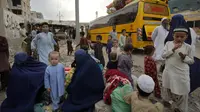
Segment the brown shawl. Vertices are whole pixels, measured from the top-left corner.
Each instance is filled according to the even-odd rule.
[[[8,48],[8,43],[6,38],[1,36],[0,37],[0,52],[8,52],[9,51]]]
[[[0,57],[1,61],[0,66],[0,72],[4,71],[9,70],[9,60],[8,62],[9,56],[9,51],[7,39],[4,37],[0,36]]]

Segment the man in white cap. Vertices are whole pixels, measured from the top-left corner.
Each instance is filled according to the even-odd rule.
[[[149,99],[149,97],[153,92],[155,85],[154,81],[153,80],[150,76],[144,74],[140,76],[137,81],[137,86],[138,92],[134,92],[126,96],[125,95],[124,101],[125,99],[126,103],[131,104],[131,111],[134,112],[163,112],[164,107],[163,106],[161,103],[157,103],[153,104]]]
[[[155,51],[154,56],[153,56],[156,61],[161,61],[163,60],[161,56],[163,51],[164,46],[164,42],[169,32],[168,31],[169,27],[168,29],[169,23],[169,21],[166,17],[161,20],[161,25],[155,28],[155,29],[152,34],[152,39],[154,43],[154,46],[156,50]]]

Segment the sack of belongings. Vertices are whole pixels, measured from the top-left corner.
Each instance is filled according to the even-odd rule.
[[[34,112],[45,112],[44,107],[43,109],[44,106],[41,102],[40,104],[36,104],[34,107]]]
[[[127,104],[124,100],[123,98],[127,95],[131,93],[132,92],[133,92],[132,86],[129,84],[125,84],[127,85],[117,87],[112,93],[111,95],[112,103],[112,111],[115,112],[131,112],[131,105]]]

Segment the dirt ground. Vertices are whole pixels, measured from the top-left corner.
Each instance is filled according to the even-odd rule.
[[[133,61],[134,65],[133,74],[138,77],[139,76],[142,74],[143,74],[144,62],[144,56],[141,50],[138,50],[133,53]],[[189,102],[189,112],[200,112],[200,89],[197,90],[190,95]],[[61,61],[64,65],[68,67],[69,66],[70,66],[74,58],[73,54],[72,56],[67,56],[67,46],[65,41],[61,41],[63,42],[60,42],[60,49],[61,57]],[[200,58],[200,44],[198,43],[196,47],[196,56]],[[1,103],[5,98],[5,94],[4,92],[2,93],[1,91],[0,96],[0,105]],[[105,54],[104,54],[106,62],[107,62],[108,58],[107,60],[107,55],[105,51],[105,48],[104,51]],[[166,111],[164,112],[171,112],[171,111],[166,109]]]

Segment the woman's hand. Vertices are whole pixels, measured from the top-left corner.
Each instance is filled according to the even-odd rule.
[[[49,88],[46,90],[49,92],[51,92],[51,89]]]

